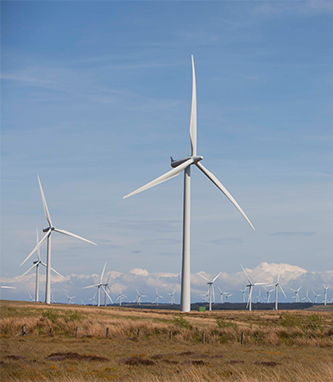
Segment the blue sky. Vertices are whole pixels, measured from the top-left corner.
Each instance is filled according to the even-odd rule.
[[[2,195],[1,276],[5,278],[15,277],[25,271],[18,266],[35,245],[35,227],[46,227],[37,180],[40,176],[54,225],[95,241],[97,247],[53,235],[52,264],[62,274],[99,274],[106,260],[111,270],[125,273],[134,268],[141,268],[153,273],[163,272],[178,273],[181,265],[182,175],[129,199],[121,200],[123,196],[169,170],[169,155],[179,159],[190,154],[189,125],[191,94],[191,53],[195,58],[198,101],[198,154],[204,156],[203,164],[218,177],[242,207],[256,228],[254,233],[230,202],[196,168],[192,169],[191,271],[215,274],[217,269],[230,273],[239,272],[239,262],[252,269],[262,262],[300,266],[310,272],[332,271],[332,215],[333,175],[332,171],[333,61],[333,1],[275,2],[50,2],[1,2],[1,75],[2,79],[1,166]]]

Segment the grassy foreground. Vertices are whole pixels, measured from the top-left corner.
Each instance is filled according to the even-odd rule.
[[[1,381],[52,381],[57,382],[108,381],[240,381],[244,382],[287,381],[333,382],[333,311],[258,311],[254,312],[234,311],[193,312],[184,314],[174,311],[139,310],[126,308],[58,305],[47,306],[42,304],[8,301],[1,301],[0,313],[1,365]],[[27,335],[17,335],[24,324]],[[74,336],[78,326],[78,337]],[[205,344],[201,343],[205,333]]]

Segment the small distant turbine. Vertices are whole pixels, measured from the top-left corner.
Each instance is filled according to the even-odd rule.
[[[120,292],[118,296],[117,300],[119,300],[119,306],[123,305],[122,304],[122,300],[123,298],[127,298],[127,296],[123,294],[122,293],[120,288]]]
[[[268,290],[264,285],[265,292],[266,290],[266,295],[265,299],[267,300],[267,303],[270,303],[270,293],[274,291],[274,288],[270,290]]]
[[[275,288],[275,310],[278,310],[278,290],[280,289],[286,299],[287,297],[284,291],[281,286],[279,281],[280,279],[280,272],[279,272],[276,283],[272,284]]]
[[[248,302],[246,308],[249,308],[249,311],[252,311],[252,296],[253,286],[263,285],[267,285],[269,283],[252,283],[251,279],[249,277],[245,271],[245,270],[242,265],[243,264],[240,264],[247,279],[249,284],[247,286],[249,289],[249,293]]]
[[[201,294],[201,298],[203,302],[207,302],[209,299],[209,292],[208,290],[206,294]]]
[[[74,296],[70,297],[70,295],[69,297],[65,291],[65,294],[68,300],[68,304],[72,304],[72,299],[76,297]]]
[[[156,297],[154,301],[152,302],[155,303],[157,304],[155,305],[159,305],[159,298],[163,298],[163,296],[159,295],[157,288],[155,288],[156,293]]]
[[[33,262],[34,265],[25,272],[21,277],[25,276],[28,273],[34,268],[36,268],[36,277],[35,296],[35,301],[38,302],[39,300],[39,266],[42,265],[46,268],[47,268],[47,265],[43,262],[41,260],[40,253],[40,249],[38,246],[37,252],[36,250],[37,254],[38,260]],[[65,277],[62,275],[51,267],[52,268],[49,269],[63,278]],[[39,242],[38,234],[38,230],[36,227],[36,231],[37,245]]]
[[[82,240],[91,244],[96,245],[96,244],[88,240],[67,231],[58,229],[53,226],[42,187],[39,176],[37,176],[39,184],[43,205],[44,211],[45,216],[49,225],[47,228],[43,229],[43,232],[46,232],[45,236],[43,237],[37,245],[20,265],[21,266],[38,250],[45,240],[47,240],[47,261],[46,282],[45,303],[50,305],[51,287],[51,283],[50,279],[51,275],[51,236],[52,232],[56,232],[62,234]]]
[[[175,302],[174,293],[175,295],[176,290],[176,288],[172,293],[168,293],[168,296],[169,294],[171,298],[170,299],[169,304],[173,305]]]
[[[221,290],[219,286],[218,288],[220,292],[220,303],[223,303],[224,301],[224,297],[226,294],[226,292]]]
[[[311,302],[312,302],[308,295],[308,290],[307,288],[306,295],[303,299],[302,297],[302,300],[305,300],[306,303]]]
[[[295,299],[295,303],[301,302],[299,300],[299,292],[302,287],[301,285],[299,288],[295,290],[291,288],[290,288],[294,293],[295,291],[295,296],[292,297]]]
[[[212,309],[212,301],[213,299],[215,303],[215,294],[213,284],[216,280],[221,274],[223,272],[220,272],[214,279],[210,280],[208,279],[200,273],[199,274],[202,278],[206,280],[209,287],[209,311],[213,310]]]
[[[246,290],[247,288],[247,287],[243,289],[245,290],[240,290],[242,293],[242,302],[245,303],[246,295]]]
[[[90,297],[89,300],[90,302],[91,300],[91,304],[94,305],[96,304],[96,299],[95,301],[96,293],[95,293],[91,299]]]
[[[229,299],[233,294],[226,293],[225,295],[226,297],[226,303],[229,303]]]
[[[81,289],[85,289],[97,287],[98,288],[97,295],[97,302],[98,308],[100,305],[100,300],[101,302],[100,295],[100,291],[101,287],[102,289],[111,301],[113,301],[112,300],[107,291],[105,287],[106,284],[103,284],[103,278],[106,266],[107,263],[105,263],[100,279],[100,282],[97,284],[96,284],[89,286],[84,287]]]
[[[314,293],[315,298],[314,302],[317,303],[317,299],[320,295],[321,297],[321,294],[316,294],[312,289],[313,295]]]
[[[84,301],[81,299],[82,306],[83,304],[85,306],[86,305]]]
[[[174,160],[171,156],[171,166],[173,169],[136,190],[123,197],[123,199],[141,192],[164,182],[178,175],[184,170],[183,228],[182,263],[181,296],[180,310],[188,313],[191,309],[191,301],[190,294],[191,290],[190,281],[191,274],[190,273],[190,205],[191,170],[190,169],[193,164],[225,195],[238,210],[254,230],[254,227],[237,202],[217,178],[217,177],[201,164],[203,157],[197,154],[197,107],[196,84],[194,61],[193,56],[191,56],[192,64],[192,101],[190,123],[191,156],[177,160]]]
[[[257,298],[257,302],[260,303],[262,302],[261,291],[261,289],[259,289]]]
[[[323,302],[325,306],[328,302],[329,303],[327,296],[327,291],[329,288],[329,286],[326,287],[323,283],[324,289],[324,300]]]
[[[139,291],[137,290],[139,289],[136,289],[137,295],[137,299],[136,297],[135,303],[138,303],[136,304],[141,305],[141,298],[146,297],[148,296],[146,295],[141,295]]]

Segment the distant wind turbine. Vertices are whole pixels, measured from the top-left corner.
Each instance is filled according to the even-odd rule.
[[[122,300],[123,298],[127,298],[127,296],[123,294],[122,293],[120,288],[120,292],[118,296],[117,300],[119,300],[119,306],[123,305],[122,304]]]
[[[95,301],[96,293],[95,293],[91,299],[90,297],[89,300],[90,302],[91,300],[91,304],[94,305],[96,304],[96,299]]]
[[[247,274],[245,270],[242,265],[243,264],[240,264],[245,275],[247,279],[249,284],[247,286],[249,289],[249,293],[248,302],[246,308],[249,308],[249,311],[252,311],[252,296],[253,286],[263,285],[267,285],[267,283],[253,283]]]
[[[246,295],[246,290],[247,288],[247,287],[243,289],[245,290],[240,290],[242,293],[242,302],[245,303]]]
[[[219,286],[218,288],[220,292],[220,303],[223,303],[224,301],[224,295],[226,295],[226,292],[221,290]]]
[[[65,294],[68,300],[68,304],[72,304],[72,299],[76,297],[74,296],[70,297],[65,291]]]
[[[35,295],[35,301],[38,302],[39,300],[39,266],[42,265],[46,268],[47,268],[47,265],[43,262],[41,261],[40,254],[40,249],[38,246],[37,252],[36,250],[37,254],[38,260],[33,262],[33,266],[26,271],[21,277],[25,276],[28,273],[34,268],[36,268],[36,276]],[[49,269],[63,278],[65,277],[62,275],[51,267],[52,268]],[[37,245],[39,242],[38,234],[38,230],[36,227],[36,231]]]
[[[196,82],[194,62],[193,56],[191,56],[192,62],[192,100],[190,124],[191,156],[178,160],[174,160],[171,156],[171,166],[173,169],[122,198],[126,198],[155,186],[172,178],[184,171],[184,184],[183,217],[183,235],[182,258],[181,300],[180,311],[189,312],[191,308],[190,288],[190,168],[192,164],[196,165],[203,174],[207,176],[233,204],[248,222],[254,230],[254,227],[244,212],[232,196],[217,178],[199,162],[204,158],[197,155],[197,109]]]
[[[39,176],[37,176],[39,184],[43,204],[44,212],[45,216],[49,225],[50,226],[42,230],[47,233],[45,235],[27,257],[21,264],[21,266],[38,250],[45,240],[47,240],[47,263],[46,282],[45,303],[50,305],[51,287],[51,283],[50,279],[51,273],[51,236],[52,232],[55,232],[79,239],[92,244],[96,245],[96,244],[88,240],[67,231],[58,229],[53,226],[42,187]]]
[[[100,279],[100,282],[97,284],[96,284],[89,286],[84,287],[81,289],[85,289],[97,287],[98,288],[97,293],[97,303],[98,307],[100,306],[100,302],[101,300],[100,295],[100,291],[101,287],[102,289],[111,301],[113,301],[112,300],[107,291],[105,287],[106,284],[103,284],[103,278],[106,266],[107,263],[105,262]]]
[[[280,289],[283,294],[285,298],[287,298],[285,293],[280,284],[280,271],[279,273],[276,282],[272,284],[275,288],[275,310],[278,310],[278,290]]]
[[[138,305],[141,305],[141,301],[142,303],[141,298],[143,297],[147,297],[147,295],[141,295],[139,291],[137,290],[139,289],[136,289],[137,295],[137,297],[135,301]]]
[[[317,303],[317,299],[320,295],[321,297],[321,294],[316,294],[312,289],[313,295],[314,293],[315,298],[314,302]]]
[[[155,305],[159,305],[159,298],[163,298],[163,296],[159,295],[157,288],[155,288],[156,293],[156,297],[154,301],[152,302],[155,303],[157,304]]]
[[[226,297],[226,303],[229,303],[229,299],[233,294],[226,293],[225,295]]]
[[[295,303],[299,302],[299,292],[302,287],[301,285],[299,288],[295,290],[291,288],[290,288],[294,293],[295,291],[295,296],[292,297],[295,299]]]
[[[260,303],[262,302],[261,291],[261,289],[259,289],[257,298],[257,302]]]
[[[329,286],[326,287],[323,283],[324,289],[324,300],[323,302],[325,306],[328,302],[329,303],[327,296],[327,291],[329,288]]]
[[[270,303],[270,293],[274,291],[274,288],[270,290],[268,290],[264,285],[265,292],[266,290],[266,295],[265,300],[266,298],[267,303]]]
[[[308,295],[309,290],[307,288],[306,295],[303,299],[302,297],[302,300],[305,300],[306,303],[311,302],[312,302]]]
[[[213,299],[215,303],[215,294],[213,284],[216,280],[221,274],[223,272],[220,272],[214,279],[210,280],[208,279],[200,273],[199,274],[202,278],[206,280],[209,287],[209,311],[213,310],[212,309],[212,299]]]
[[[169,294],[171,298],[170,299],[169,303],[172,305],[176,302],[175,301],[174,295],[176,291],[176,288],[172,293],[168,293],[168,296]]]

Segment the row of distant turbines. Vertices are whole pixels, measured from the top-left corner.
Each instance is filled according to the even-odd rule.
[[[238,210],[254,230],[254,227],[240,206],[228,191],[217,178],[217,177],[202,165],[202,156],[197,155],[197,107],[196,84],[194,61],[193,56],[191,56],[192,64],[192,97],[190,123],[190,133],[191,155],[182,159],[174,160],[171,156],[171,170],[124,197],[125,198],[141,192],[168,180],[178,175],[184,171],[184,188],[183,211],[183,232],[182,255],[181,287],[180,310],[186,312],[190,311],[190,215],[190,169],[193,164],[223,193]],[[42,230],[45,234],[41,240],[37,242],[36,246],[22,263],[22,265],[37,251],[38,259],[30,269],[36,268],[37,275],[40,264],[46,268],[46,277],[45,302],[50,305],[51,299],[51,271],[57,272],[51,268],[51,234],[55,232],[76,238],[95,245],[93,242],[67,231],[55,228],[51,220],[41,183],[38,176],[39,184],[45,216],[48,223],[48,227]],[[100,304],[100,295],[101,289],[108,298],[110,297],[107,285],[102,283],[102,277],[99,283],[86,287],[89,288],[98,287],[98,304]],[[250,311],[252,306],[252,291],[254,286],[263,284],[265,283],[252,283],[247,274],[249,293],[248,307]],[[45,265],[40,259],[39,249],[46,240],[47,242],[47,260]],[[209,305],[211,310],[213,288],[212,287],[215,280],[208,280],[209,288]],[[277,302],[277,297],[278,289],[282,290],[278,280],[275,289]],[[120,301],[127,296],[122,295],[118,297]],[[36,295],[38,295],[38,283],[36,283]],[[161,297],[157,295],[157,302]],[[227,299],[231,295],[226,295]],[[104,275],[105,266],[102,274]]]

